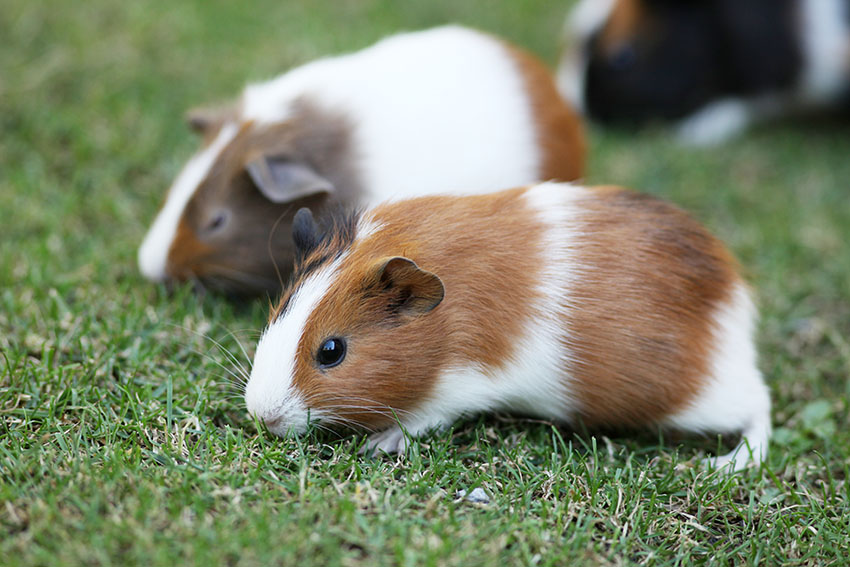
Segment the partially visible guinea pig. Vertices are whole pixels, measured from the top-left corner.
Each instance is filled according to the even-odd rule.
[[[545,179],[574,180],[582,175],[585,151],[581,123],[558,93],[551,74],[535,57],[488,34],[452,25],[426,31],[395,35],[357,53],[318,60],[294,69],[266,83],[249,85],[235,104],[190,114],[189,123],[203,135],[204,145],[179,174],[140,249],[138,258],[141,271],[149,280],[196,280],[229,291],[253,292],[279,289],[279,283],[291,270],[293,251],[290,237],[292,216],[299,207],[319,208],[336,203],[358,206],[396,197],[471,187],[486,191]]]
[[[674,121],[681,140],[695,144],[714,144],[732,137],[755,120],[815,108],[846,104],[850,77],[850,0],[582,0],[567,17],[564,51],[557,78],[561,92],[594,119],[606,123],[643,123],[653,120]]]
[[[248,410],[277,435],[301,434],[311,421],[325,427],[349,426],[375,432],[368,445],[391,453],[406,448],[405,431],[415,437],[465,415],[496,410],[517,412],[572,424],[581,421],[590,426],[664,427],[692,432],[719,433],[743,432],[744,439],[736,451],[717,459],[716,464],[743,468],[751,455],[757,463],[765,456],[771,427],[769,394],[757,366],[753,335],[755,309],[732,256],[722,244],[681,210],[649,196],[613,187],[583,188],[566,184],[549,183],[484,195],[425,197],[383,204],[362,214],[331,217],[320,227],[306,208],[298,212],[293,225],[297,261],[292,282],[282,296],[257,347],[245,395]]]

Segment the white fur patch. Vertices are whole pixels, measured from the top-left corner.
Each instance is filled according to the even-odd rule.
[[[580,211],[572,202],[587,194],[582,188],[561,183],[545,183],[529,189],[525,195],[531,209],[537,213],[544,226],[541,264],[547,266],[541,275],[538,289],[541,297],[537,304],[533,305],[521,336],[507,363],[500,369],[485,369],[475,364],[447,370],[438,379],[430,402],[402,419],[402,423],[414,437],[428,429],[448,424],[462,415],[503,410],[563,421],[571,418],[578,408],[578,402],[570,395],[569,376],[574,360],[564,346],[567,339],[562,317],[570,308],[569,290],[577,274],[568,267],[576,265],[571,245],[576,234],[569,228]]]
[[[538,179],[542,160],[531,103],[519,70],[504,46],[491,36],[455,25],[393,36],[359,52],[313,61],[265,83],[250,85],[243,93],[243,118],[261,123],[276,122],[288,117],[293,102],[299,98],[350,118],[354,130],[352,144],[357,151],[363,184],[369,191],[365,202],[375,204],[390,198],[401,198],[437,192],[473,191],[481,193],[524,184]]]
[[[359,220],[356,233],[358,241],[362,241],[376,233],[383,228],[383,224],[376,221],[369,214],[363,214]]]
[[[800,94],[805,103],[818,103],[831,102],[846,86],[848,73],[850,69],[850,32],[847,21],[847,2],[843,0],[801,0],[801,38],[805,60],[805,65]]]
[[[569,15],[565,27],[567,32],[574,34],[580,38],[585,39],[603,27],[605,23],[609,18],[616,4],[617,0],[581,0],[572,10]]]
[[[185,208],[198,186],[206,176],[219,154],[236,135],[239,127],[233,123],[223,126],[214,141],[207,147],[189,160],[171,186],[165,203],[148,232],[139,250],[138,261],[140,270],[145,277],[154,281],[166,280],[166,269],[168,253],[175,237],[179,222]]]
[[[566,100],[572,103],[579,112],[585,112],[584,93],[585,77],[587,66],[586,42],[592,34],[601,29],[609,18],[617,0],[582,0],[571,11],[565,19],[563,34],[563,50],[556,77],[559,91]]]
[[[558,89],[561,95],[574,106],[577,111],[584,113],[586,109],[584,99],[585,75],[587,68],[587,58],[582,45],[578,44],[566,46],[562,54],[561,60],[558,66],[556,79]]]
[[[664,424],[680,430],[698,432],[742,432],[746,440],[736,451],[719,459],[718,464],[722,465],[730,461],[739,453],[735,468],[740,470],[750,456],[744,445],[748,443],[755,462],[761,461],[767,452],[767,444],[771,429],[769,392],[757,367],[757,355],[753,340],[755,309],[745,285],[739,284],[734,291],[732,299],[728,305],[719,309],[715,317],[716,338],[709,382],[689,407],[667,418]]]
[[[715,101],[707,104],[689,116],[680,120],[677,126],[677,136],[680,142],[695,146],[708,146],[720,144],[736,136],[748,126],[754,117],[753,110],[748,102],[742,99],[733,98]]]
[[[325,295],[336,275],[339,265],[345,254],[330,265],[320,270],[307,279],[293,295],[285,312],[266,329],[258,344],[249,380],[244,393],[248,412],[273,425],[269,427],[275,434],[283,435],[290,431],[294,433],[304,433],[308,424],[308,409],[293,384],[296,355],[307,321],[318,303]]]

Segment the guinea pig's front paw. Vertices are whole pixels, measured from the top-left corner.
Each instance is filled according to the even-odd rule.
[[[734,473],[746,469],[753,461],[748,454],[746,447],[739,447],[727,454],[713,457],[708,457],[702,460],[703,466],[714,471],[721,471],[727,473]],[[755,461],[756,465],[759,462]]]
[[[390,454],[402,453],[406,451],[408,446],[408,438],[400,427],[396,425],[389,428],[383,431],[370,435],[365,445],[359,451],[360,454],[369,453],[380,451]]]
[[[741,132],[751,122],[752,112],[744,101],[736,99],[726,99],[711,103],[680,121],[677,127],[677,134],[679,141],[686,145],[707,147],[720,144],[730,139]]]

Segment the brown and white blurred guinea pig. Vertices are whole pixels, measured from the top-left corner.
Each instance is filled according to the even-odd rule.
[[[293,280],[274,309],[257,347],[245,395],[248,410],[276,435],[302,434],[312,422],[324,427],[349,426],[374,432],[367,447],[392,452],[406,449],[405,431],[411,438],[448,425],[461,416],[490,411],[510,411],[571,424],[608,427],[664,427],[688,432],[743,433],[744,439],[736,451],[717,459],[716,464],[744,467],[751,454],[756,463],[765,456],[771,427],[769,394],[757,367],[753,333],[756,314],[750,293],[727,249],[686,213],[653,197],[614,187],[582,187],[552,182],[490,194],[462,196],[429,196],[382,204],[364,213],[327,217],[318,224],[306,208],[296,214],[293,231],[297,257]]]
[[[730,139],[754,121],[810,109],[847,107],[850,80],[850,0],[582,0],[568,15],[565,32],[565,47],[558,73],[560,91],[591,118],[606,123],[637,124],[654,120],[673,121],[681,141],[702,146]]]
[[[190,124],[203,135],[204,145],[179,174],[140,249],[138,259],[141,272],[151,280],[196,280],[229,291],[252,292],[278,289],[292,266],[291,220],[296,210],[304,205],[314,209],[334,203],[359,206],[407,196],[472,187],[484,192],[546,179],[573,180],[582,176],[585,149],[581,121],[558,94],[553,75],[533,56],[491,35],[455,25],[396,35],[359,52],[310,62],[267,82],[248,86],[236,104],[212,111],[190,113]]]

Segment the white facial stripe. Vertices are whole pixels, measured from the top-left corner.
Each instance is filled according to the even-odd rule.
[[[560,94],[575,107],[578,112],[585,113],[584,94],[584,86],[585,82],[584,78],[587,67],[587,58],[583,51],[582,46],[578,45],[566,49],[563,55],[557,71],[557,84]]]
[[[582,0],[568,15],[565,22],[563,36],[564,49],[557,73],[557,84],[561,95],[575,106],[578,111],[585,112],[585,107],[583,99],[585,76],[587,65],[587,57],[585,42],[591,35],[604,26],[616,4],[616,0]]]
[[[850,41],[847,28],[847,3],[843,0],[804,0],[801,4],[801,41],[806,61],[802,83],[802,94],[805,102],[828,102],[838,95],[844,87],[847,69],[850,64]]]
[[[609,18],[617,0],[582,0],[572,11],[569,16],[567,22],[567,32],[575,34],[581,39],[585,39],[602,27]]]
[[[294,371],[298,347],[301,341],[307,321],[319,302],[327,293],[346,254],[307,279],[291,298],[287,310],[266,329],[258,344],[250,377],[244,393],[248,412],[265,420],[280,420],[272,430],[276,433],[289,431],[303,432],[307,425],[307,407],[293,386]]]
[[[239,128],[236,123],[230,123],[222,127],[214,142],[190,159],[173,183],[165,203],[147,234],[139,250],[138,261],[140,270],[144,276],[153,281],[161,281],[165,279],[168,252],[174,239],[179,221],[186,206],[198,186],[208,174],[211,167],[221,152],[235,137]]]

